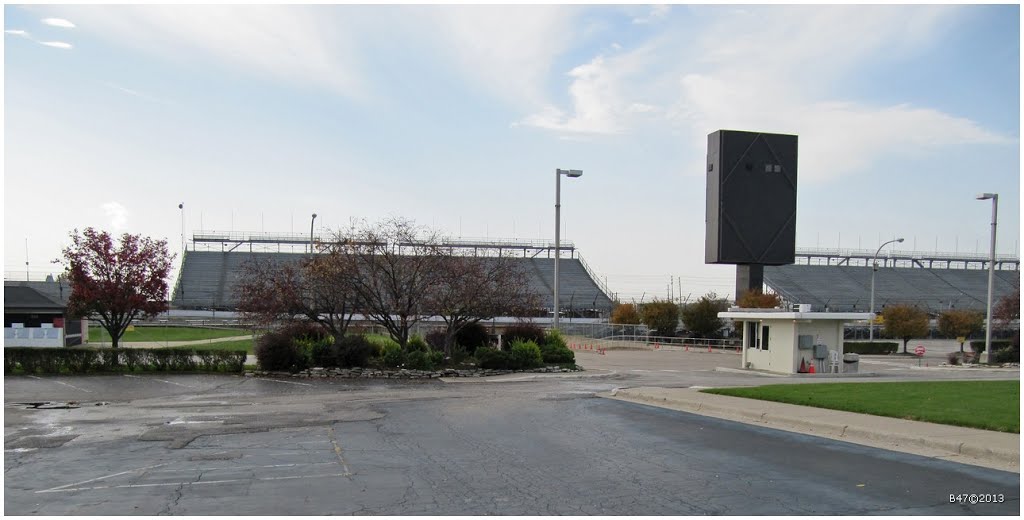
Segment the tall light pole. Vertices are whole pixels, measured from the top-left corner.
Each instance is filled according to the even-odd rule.
[[[310,253],[312,254],[314,251],[314,237],[313,232],[315,219],[317,218],[317,214],[313,213],[312,215],[310,233]]]
[[[992,303],[993,297],[993,288],[996,240],[998,194],[994,193],[983,193],[976,196],[976,200],[992,200],[991,234],[990,245],[990,250],[986,312],[986,323],[985,348],[980,361],[987,364],[990,360],[991,350]]]
[[[568,170],[556,169],[556,193],[555,216],[555,256],[554,279],[554,308],[553,327],[558,330],[559,324],[559,275],[560,253],[560,180],[562,175],[573,178],[581,177],[583,173],[582,170]]]
[[[875,276],[878,267],[877,262],[877,257],[883,247],[889,244],[896,243],[902,243],[905,238],[898,238],[884,243],[877,249],[873,259],[871,278],[870,301],[870,308],[869,337],[869,341],[873,341],[873,332],[875,319],[874,308]]]
[[[181,243],[182,259],[184,256],[185,247],[184,232],[184,222],[183,205],[183,201],[177,206],[180,211],[181,223]]]

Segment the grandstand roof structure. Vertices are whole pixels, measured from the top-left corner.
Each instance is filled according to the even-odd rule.
[[[185,252],[178,278],[172,294],[171,306],[178,309],[203,309],[234,310],[237,305],[235,290],[245,262],[258,259],[268,259],[274,262],[295,262],[309,255],[310,236],[294,234],[256,234],[209,232],[198,232],[193,236],[192,249]],[[554,244],[544,241],[475,239],[446,240],[439,245],[455,255],[483,257],[514,254],[513,258],[529,277],[529,286],[540,296],[545,307],[553,309]],[[568,312],[577,311],[607,315],[612,308],[611,294],[580,256],[572,243],[561,243],[560,248],[560,308]],[[325,238],[313,236],[314,243]]]
[[[878,257],[879,267],[875,274],[875,311],[889,304],[913,304],[935,313],[951,308],[983,310],[986,306],[988,275],[988,259],[975,255],[904,253]],[[798,250],[796,264],[781,266],[766,266],[764,272],[765,285],[789,303],[809,304],[816,310],[845,311],[867,311],[870,307],[872,263],[874,251]],[[993,294],[994,301],[1020,288],[1019,258],[997,257],[994,273]]]

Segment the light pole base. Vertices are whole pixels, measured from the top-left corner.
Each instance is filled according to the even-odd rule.
[[[983,364],[987,364],[989,361],[989,353],[986,351],[984,351],[980,353],[979,358],[979,363]]]

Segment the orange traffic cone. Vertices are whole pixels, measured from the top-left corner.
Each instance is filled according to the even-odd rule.
[[[815,363],[811,362],[813,363],[810,363],[808,369],[808,373],[814,374],[815,372],[816,374]]]

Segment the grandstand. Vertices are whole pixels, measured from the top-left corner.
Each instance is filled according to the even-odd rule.
[[[875,311],[889,304],[912,304],[936,313],[952,308],[985,310],[988,279],[988,258],[975,255],[925,254],[894,252],[879,260],[879,267],[875,275]],[[781,266],[766,266],[764,273],[765,285],[789,303],[811,304],[813,310],[848,311],[865,311],[869,310],[873,251],[797,250],[797,264]],[[997,257],[993,287],[994,301],[1020,288],[1019,259],[1007,257]]]
[[[177,309],[197,309],[234,310],[237,305],[235,290],[245,262],[258,259],[269,259],[274,262],[295,262],[308,255],[309,237],[297,235],[239,234],[200,232],[193,235],[192,249],[185,252],[172,295],[171,306]],[[453,254],[484,257],[511,253],[529,278],[529,285],[541,298],[544,306],[549,309],[553,308],[554,244],[542,241],[463,240],[452,240],[440,244]],[[571,243],[562,243],[561,247],[560,280],[560,306],[565,312],[587,317],[608,316],[612,306],[611,294],[593,273]]]

